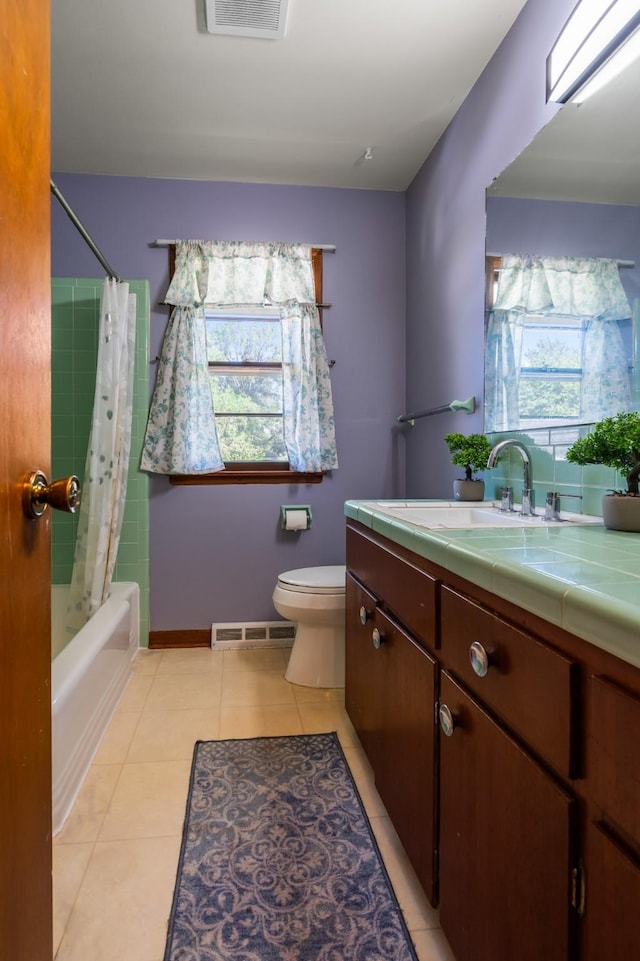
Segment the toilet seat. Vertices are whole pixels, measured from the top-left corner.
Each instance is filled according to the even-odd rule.
[[[278,577],[278,586],[284,590],[295,591],[301,593],[336,595],[334,594],[344,594],[346,571],[345,565],[332,565],[292,570],[281,573]]]

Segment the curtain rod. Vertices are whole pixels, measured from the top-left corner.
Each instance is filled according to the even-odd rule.
[[[59,190],[51,178],[50,183],[51,192],[56,198],[70,219],[101,264],[110,278],[119,282],[120,279],[108,262],[105,256],[97,246],[82,223]]]
[[[617,260],[617,266],[620,268],[635,268],[635,262],[631,260]],[[505,255],[497,253],[487,252],[486,257],[497,258],[501,258]]]
[[[173,239],[158,239],[151,242],[150,247],[157,247],[174,246],[180,241]],[[328,253],[336,253],[336,246],[328,244],[312,244],[307,244],[307,245]]]

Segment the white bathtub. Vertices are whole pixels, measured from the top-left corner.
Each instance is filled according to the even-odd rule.
[[[112,583],[110,597],[83,628],[64,647],[67,586],[52,586],[52,752],[53,834],[59,832],[71,808],[120,698],[131,676],[132,662],[139,647],[139,586],[135,583]]]

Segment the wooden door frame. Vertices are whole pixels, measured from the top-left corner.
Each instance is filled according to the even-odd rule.
[[[50,550],[49,518],[28,521],[22,509],[23,480],[30,470],[50,471],[50,105],[49,0],[0,0],[0,127],[5,135],[0,158],[0,471],[0,779],[0,955],[12,961],[52,961],[51,745]]]

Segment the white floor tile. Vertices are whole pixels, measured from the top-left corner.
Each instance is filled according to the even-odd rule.
[[[212,740],[218,738],[220,728],[219,709],[185,709],[179,710],[157,711],[148,711],[141,715],[137,727],[129,745],[125,760],[129,763],[148,761],[167,761],[192,758],[196,740]]]
[[[120,764],[94,764],[90,769],[77,797],[73,807],[63,827],[54,840],[54,844],[77,843],[97,840],[98,835],[122,769]]]
[[[162,961],[167,922],[173,891],[194,745],[196,740],[310,733],[337,731],[413,938],[420,961],[454,961],[435,912],[422,893],[377,793],[371,769],[345,710],[343,689],[317,689],[291,685],[284,678],[289,650],[213,652],[207,649],[139,653],[134,664],[135,672],[67,822],[54,843],[54,932],[58,961]]]
[[[137,763],[123,765],[121,774],[99,833],[99,841],[181,835],[184,819],[191,762],[191,758],[181,760]]]
[[[58,947],[67,924],[79,890],[88,865],[89,859],[94,848],[93,843],[81,843],[77,844],[57,844],[53,846],[53,940],[54,956]]]
[[[152,681],[144,707],[144,711],[160,711],[164,710],[197,709],[213,710],[219,705],[222,676],[221,672],[162,674],[158,672]]]
[[[55,961],[155,961],[162,956],[180,845],[178,836],[97,843],[90,859],[85,876]]]

